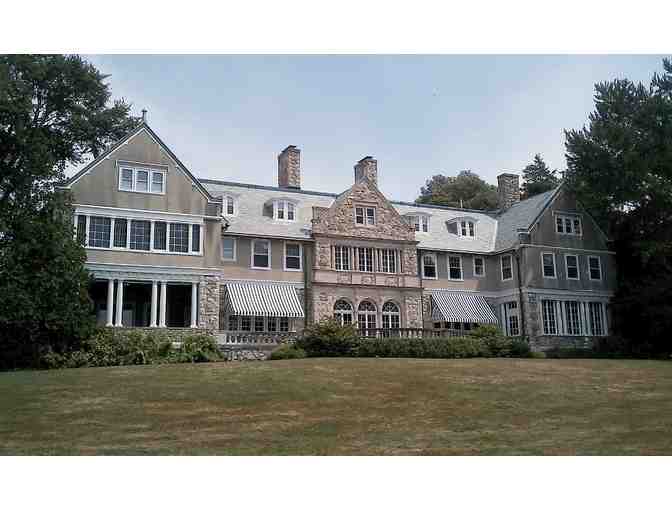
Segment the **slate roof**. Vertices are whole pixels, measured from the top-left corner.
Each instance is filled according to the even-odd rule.
[[[505,250],[513,247],[517,240],[517,229],[530,227],[537,217],[558,191],[560,187],[518,203],[500,215],[497,211],[481,211],[394,201],[390,202],[402,216],[420,213],[430,216],[428,233],[416,233],[419,248],[428,250],[483,253]],[[310,239],[313,207],[330,207],[339,194],[300,190],[205,179],[200,179],[203,185],[213,197],[233,196],[237,202],[237,215],[225,217],[229,226],[226,232],[253,236],[304,239]],[[297,202],[297,222],[278,221],[263,214],[264,206],[279,198],[286,198]],[[468,218],[475,222],[476,237],[472,238],[459,236],[448,231],[447,222],[461,218]]]

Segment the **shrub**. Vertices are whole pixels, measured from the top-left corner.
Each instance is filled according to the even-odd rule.
[[[506,357],[511,354],[512,340],[504,335],[497,325],[480,325],[469,333],[468,336],[472,338],[478,339],[485,343],[489,352],[487,355],[495,357]]]
[[[270,356],[270,360],[300,359],[306,357],[306,353],[303,349],[296,346],[292,344],[285,344],[280,346],[273,350]]]
[[[482,357],[489,353],[487,347],[483,341],[475,338],[465,337],[431,338],[422,339],[414,338],[401,338],[392,337],[388,338],[360,338],[357,351],[357,355],[361,357],[398,357],[421,358],[461,358]]]
[[[510,352],[511,357],[524,357],[529,356],[532,352],[529,343],[524,339],[520,338],[518,339],[514,339],[511,341]]]
[[[343,325],[333,319],[329,319],[309,326],[304,330],[303,334],[295,343],[296,347],[304,350],[308,357],[323,357],[350,356],[355,354],[357,347],[357,334],[356,330],[353,326]]]
[[[544,359],[547,357],[545,352],[535,351],[530,351],[528,355],[529,358],[538,359]]]
[[[180,345],[169,357],[169,361],[184,363],[189,362],[193,363],[219,361],[222,357],[216,342],[212,336],[204,334],[195,334],[183,338]],[[171,352],[169,348],[167,352]]]

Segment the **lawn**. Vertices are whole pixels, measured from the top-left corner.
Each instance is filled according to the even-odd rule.
[[[531,454],[672,454],[672,363],[656,361],[493,359],[446,360],[380,359],[309,359],[287,361],[124,367],[0,373],[0,454]]]

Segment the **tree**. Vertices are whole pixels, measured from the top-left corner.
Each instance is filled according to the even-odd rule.
[[[121,100],[110,104],[111,95],[103,75],[79,56],[49,55],[0,55],[0,367],[34,365],[41,354],[51,349],[62,350],[83,337],[92,325],[90,303],[88,296],[89,277],[84,267],[85,251],[74,239],[72,210],[69,194],[56,190],[56,185],[64,180],[66,168],[98,155],[109,142],[127,132],[139,121],[129,115],[130,105]]]
[[[496,209],[498,200],[496,187],[485,182],[476,174],[467,170],[461,172],[456,176],[436,175],[426,181],[426,185],[421,188],[420,195],[416,201],[418,203],[440,205],[473,209]]]
[[[534,157],[533,162],[527,165],[523,170],[523,182],[522,190],[523,198],[529,198],[535,195],[554,189],[560,182],[557,176],[557,170],[551,170],[538,152]]]
[[[663,62],[664,71],[662,75],[655,73],[649,86],[623,79],[600,83],[595,86],[595,111],[590,114],[588,127],[566,131],[567,165],[567,182],[578,198],[613,237],[619,269],[619,288],[613,303],[613,314],[619,332],[629,338],[635,349],[670,353],[669,332],[672,328],[672,184],[672,61],[666,58]]]

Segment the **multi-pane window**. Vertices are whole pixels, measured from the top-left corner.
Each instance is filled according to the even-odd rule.
[[[222,256],[223,260],[232,261],[236,261],[236,239],[232,237],[222,237]]]
[[[160,170],[155,170],[139,168],[125,167],[121,167],[119,174],[119,182],[118,189],[122,191],[130,191],[143,193],[164,194],[165,190],[165,172]]]
[[[433,279],[437,279],[436,255],[433,253],[425,253],[422,257],[422,272],[423,278]]]
[[[334,248],[334,269],[339,270],[347,271],[351,270],[350,255],[350,249],[348,246],[336,245]]]
[[[87,226],[87,216],[83,215],[77,215],[77,240],[81,245],[86,245],[87,229],[86,224]]]
[[[589,302],[588,305],[589,316],[590,326],[590,334],[594,336],[601,336],[605,334],[605,329],[604,325],[603,314],[604,308],[603,303],[599,302]]]
[[[578,256],[574,255],[565,255],[566,275],[567,279],[579,280],[579,273]]]
[[[241,315],[239,324],[241,332],[242,331],[251,331],[251,317],[249,316],[242,316]]]
[[[475,226],[473,221],[461,220],[459,227],[459,232],[461,236],[470,237],[475,237]]]
[[[236,331],[238,330],[239,322],[239,317],[236,315],[229,315],[227,325],[228,323],[228,330],[231,331]]]
[[[541,254],[543,273],[543,278],[556,278],[555,257],[553,253],[543,253]]]
[[[271,332],[275,332],[278,331],[278,318],[276,317],[271,316],[267,317],[267,331]]]
[[[600,257],[596,256],[588,256],[589,272],[589,276],[590,280],[601,280],[602,278],[601,261]]]
[[[381,272],[390,273],[396,273],[396,251],[391,249],[381,249],[378,250],[380,261],[380,265],[379,267]]]
[[[142,220],[131,220],[130,225],[130,249],[148,251],[150,250],[150,239],[151,225],[150,221]]]
[[[189,250],[189,225],[181,223],[170,223],[169,246],[169,251],[174,252],[187,253]]]
[[[255,316],[254,319],[254,331],[257,332],[263,332],[265,328],[265,321],[263,316]]]
[[[107,248],[110,246],[111,224],[111,219],[107,217],[90,216],[89,221],[89,226],[88,245],[92,247],[103,247]]]
[[[359,304],[358,310],[358,325],[360,329],[375,329],[377,324],[376,315],[376,308],[374,304],[369,301],[364,301]]]
[[[511,301],[503,304],[502,308],[504,313],[503,321],[505,329],[506,334],[509,336],[516,336],[520,335],[519,317],[519,313],[518,304],[516,301]]]
[[[255,268],[270,269],[270,241],[262,240],[253,240],[252,243],[252,267]]]
[[[352,306],[346,301],[341,299],[336,302],[334,306],[334,319],[342,325],[348,325],[352,324],[353,320],[353,315]]]
[[[195,224],[193,225],[192,226],[192,242],[191,251],[194,252],[200,252],[200,225]]]
[[[301,260],[302,250],[300,243],[285,243],[285,270],[301,270],[302,266]]]
[[[474,265],[474,276],[478,277],[482,277],[485,276],[485,259],[482,257],[474,257],[473,261]]]
[[[364,248],[360,247],[357,248],[358,260],[358,270],[364,272],[373,272],[373,248]]]
[[[578,301],[564,301],[565,317],[565,321],[566,333],[569,335],[581,335],[580,305]]]
[[[543,330],[545,335],[554,335],[558,334],[557,324],[556,309],[556,305],[557,301],[553,300],[542,300],[542,306]]]
[[[274,214],[274,219],[278,220],[291,221],[295,221],[296,217],[296,207],[294,203],[290,201],[284,200],[276,200],[273,202]]]
[[[279,331],[282,332],[288,332],[290,328],[290,322],[288,317],[280,317],[279,320]]]
[[[375,207],[355,207],[355,223],[362,225],[375,225]]]
[[[154,250],[166,250],[167,238],[167,223],[165,222],[158,221],[154,223]]]
[[[400,313],[399,308],[394,302],[388,301],[383,305],[382,312],[382,327],[386,329],[400,329]]]
[[[113,246],[119,248],[127,248],[127,235],[128,223],[127,219],[121,218],[116,218],[114,225],[114,231]]]
[[[450,280],[463,280],[462,273],[462,261],[461,257],[457,256],[448,256],[448,276]]]
[[[556,232],[558,233],[578,236],[582,235],[582,230],[581,219],[579,216],[567,215],[556,215]]]
[[[500,257],[501,269],[501,273],[502,281],[512,280],[512,255],[504,255]]]
[[[413,226],[416,232],[420,232],[427,233],[429,229],[429,216],[423,215],[414,215],[409,217],[411,225]]]
[[[223,200],[223,209],[224,215],[231,216],[231,215],[235,215],[235,201],[234,197],[230,196],[224,196],[222,200]]]

